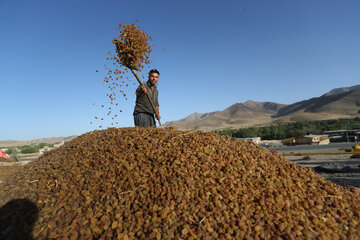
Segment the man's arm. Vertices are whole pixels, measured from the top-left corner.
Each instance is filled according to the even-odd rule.
[[[156,117],[159,121],[161,118],[161,117],[159,113],[159,106],[158,104],[155,108],[156,112]]]
[[[138,97],[139,96],[143,94],[143,93],[147,93],[147,90],[145,86],[140,86],[136,89],[135,93]]]

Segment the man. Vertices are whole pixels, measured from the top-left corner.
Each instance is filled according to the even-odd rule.
[[[135,92],[136,96],[136,104],[134,110],[134,120],[135,126],[150,127],[156,127],[154,115],[155,114],[157,119],[160,120],[159,110],[158,95],[158,90],[156,84],[158,82],[160,73],[157,69],[153,69],[149,71],[148,81],[142,85],[144,87],[139,86]],[[147,92],[155,108],[155,112],[149,100],[146,95]]]

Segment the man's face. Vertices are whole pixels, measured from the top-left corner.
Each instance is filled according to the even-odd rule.
[[[150,81],[152,85],[154,85],[158,82],[159,78],[159,74],[155,73],[151,73],[149,76],[149,81]]]

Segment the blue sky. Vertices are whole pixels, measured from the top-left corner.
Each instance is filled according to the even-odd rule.
[[[294,1],[284,0],[208,1],[198,0],[136,1],[64,0],[22,1],[0,0],[0,75],[1,101],[0,140],[28,140],[38,138],[77,135],[96,129],[110,127],[111,120],[100,106],[108,104],[107,88],[103,83],[107,53],[115,48],[111,41],[118,24],[131,23],[139,19],[138,25],[153,38],[154,48],[150,57],[153,62],[150,67],[160,70],[159,91],[160,111],[163,123],[183,118],[194,112],[208,112],[222,110],[235,103],[249,100],[274,102],[287,104],[321,95],[334,88],[360,84],[360,0],[302,0]],[[135,100],[133,84],[127,90],[128,100],[119,99],[119,105],[122,112],[117,119],[118,127],[133,126],[132,112]],[[93,116],[104,117],[103,121],[95,120]]]

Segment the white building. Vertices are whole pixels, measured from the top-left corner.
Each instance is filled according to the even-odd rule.
[[[250,141],[256,144],[260,144],[261,142],[261,138],[259,137],[252,137],[248,138],[237,138],[240,140],[245,140]]]

